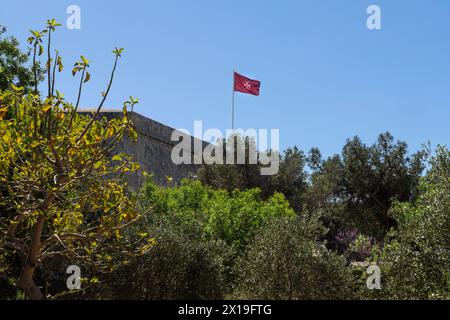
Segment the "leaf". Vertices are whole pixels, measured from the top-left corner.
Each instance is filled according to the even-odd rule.
[[[35,149],[37,147],[41,145],[42,144],[38,141],[33,141],[30,146],[32,148],[30,149]]]
[[[8,110],[8,107],[4,107],[0,108],[0,120],[3,120]]]
[[[61,72],[63,70],[64,66],[62,62],[62,58],[60,57],[58,57],[57,61],[58,67],[58,71]]]
[[[83,62],[86,66],[89,64],[89,60],[84,57],[85,56],[80,56]]]
[[[150,235],[146,232],[140,232],[139,234],[138,232],[139,237],[144,238],[148,237]]]
[[[41,56],[43,54],[44,50],[43,46],[41,45],[39,45],[39,51],[38,55]]]
[[[90,73],[88,72],[86,72],[86,77],[85,75],[84,83],[88,82],[90,79]]]
[[[113,162],[114,161],[122,161],[122,155],[120,154],[118,154],[112,157]]]
[[[75,76],[78,70],[77,66],[76,68],[75,66],[72,70],[72,75]]]
[[[116,239],[120,240],[122,237],[119,230],[118,229],[114,231],[114,236],[115,234]]]
[[[89,132],[83,136],[85,137],[83,138],[87,145],[90,145],[92,143],[93,139],[92,134]]]
[[[97,169],[104,163],[102,161],[98,161],[94,164],[94,168]]]
[[[128,97],[130,98],[130,101],[133,106],[138,103],[139,103],[139,99],[137,98],[133,98],[132,96]]]
[[[56,90],[56,92],[58,100],[62,100],[64,96],[59,90]]]
[[[18,87],[13,84],[11,84],[12,89],[16,92],[20,92],[24,90],[24,87],[20,86]]]
[[[116,129],[113,125],[113,127],[110,127],[108,130],[108,136],[111,137],[115,135],[116,133]]]
[[[41,110],[45,113],[53,106],[51,105],[47,105],[43,106]]]
[[[54,27],[61,26],[61,24],[56,22],[56,21],[54,18],[50,20],[47,20],[47,24],[50,28],[50,29],[54,30],[56,28]]]
[[[116,56],[121,57],[121,55],[124,49],[122,48],[117,48],[117,47],[112,51]]]
[[[138,137],[138,135],[136,131],[132,128],[130,128],[130,132],[129,130],[130,136],[134,139],[132,140],[137,141]]]

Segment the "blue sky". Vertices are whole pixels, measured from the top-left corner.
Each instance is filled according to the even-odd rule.
[[[63,26],[55,35],[54,42],[64,57],[65,73],[59,77],[58,89],[71,101],[75,100],[77,81],[70,76],[70,68],[81,53],[90,59],[92,78],[84,90],[80,105],[97,106],[108,79],[113,60],[112,49],[116,46],[125,47],[124,56],[120,63],[107,107],[118,108],[130,94],[141,101],[136,111],[170,126],[192,130],[194,120],[203,120],[205,128],[230,128],[232,69],[262,82],[261,97],[236,94],[236,124],[242,128],[279,128],[281,149],[296,145],[305,150],[317,145],[325,156],[339,152],[347,138],[358,135],[367,143],[374,143],[379,133],[389,131],[398,139],[407,141],[412,151],[429,140],[434,144],[449,144],[450,136],[450,0],[315,0],[245,1],[229,0],[61,1],[8,1],[0,6],[0,22],[25,45],[29,29],[41,29],[47,18],[53,17],[65,25],[67,17],[66,9],[71,3],[81,7],[81,30],[69,30]],[[366,8],[372,4],[380,5],[382,15],[382,30],[369,31],[366,26]]]

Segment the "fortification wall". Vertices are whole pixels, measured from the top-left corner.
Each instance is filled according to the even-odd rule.
[[[176,165],[172,162],[171,157],[172,149],[179,142],[171,140],[172,133],[175,129],[172,128],[134,112],[129,112],[129,118],[134,123],[134,127],[139,136],[136,143],[132,138],[127,136],[117,145],[114,154],[122,152],[132,155],[135,162],[139,163],[141,168],[137,174],[133,174],[128,181],[131,187],[136,190],[140,188],[144,182],[143,171],[153,173],[155,182],[161,185],[167,185],[167,175],[173,178],[173,183],[178,183],[181,179],[193,176],[199,167],[193,164],[189,165],[184,164]],[[122,117],[122,112],[115,110],[106,110],[101,112],[101,117],[105,117],[109,119],[116,117]],[[192,148],[191,159],[193,159],[194,145],[195,138],[179,132],[185,139],[190,139]],[[91,110],[81,110],[80,114],[92,114]],[[207,143],[201,141],[203,148]]]

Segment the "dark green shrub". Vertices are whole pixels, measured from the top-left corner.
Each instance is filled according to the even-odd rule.
[[[450,151],[444,147],[439,147],[436,155],[431,161],[431,169],[427,176],[421,181],[419,198],[413,203],[397,203],[390,212],[398,224],[398,229],[390,233],[386,239],[385,244],[380,253],[373,252],[379,259],[382,272],[382,290],[384,297],[395,299],[450,299]]]
[[[156,239],[157,243],[151,251],[142,256],[133,257],[124,263],[123,267],[118,270],[112,275],[111,286],[112,297],[116,299],[221,299],[226,291],[225,270],[225,261],[230,254],[227,246],[222,240],[206,239],[202,236],[202,231],[198,224],[187,224],[173,217],[153,218],[153,220],[146,230]]]
[[[340,299],[351,298],[354,281],[351,270],[347,268],[345,259],[328,250],[317,242],[318,237],[325,232],[317,217],[311,216],[305,216],[297,219],[288,218],[274,219],[269,222],[259,231],[249,249],[247,256],[240,264],[241,284],[239,291],[239,297],[254,299]]]

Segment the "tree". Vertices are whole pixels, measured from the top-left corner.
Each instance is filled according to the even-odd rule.
[[[341,153],[322,162],[312,176],[311,192],[309,197],[312,206],[326,208],[330,214],[325,217],[333,227],[335,234],[340,228],[347,229],[357,228],[367,234],[382,238],[389,229],[396,226],[396,222],[388,213],[391,206],[395,201],[408,201],[414,199],[421,174],[424,169],[423,161],[427,154],[427,150],[421,150],[411,156],[407,156],[407,145],[403,142],[394,142],[394,138],[388,133],[380,135],[377,142],[371,146],[365,146],[358,137],[348,140]]]
[[[260,189],[263,197],[266,199],[278,192],[283,194],[296,211],[300,211],[304,201],[304,197],[307,187],[307,175],[304,170],[306,163],[306,159],[302,151],[295,147],[287,149],[280,157],[280,163],[279,172],[272,176],[265,176],[261,175],[261,164],[250,164],[249,157],[249,153],[250,145],[256,143],[248,137],[238,137],[245,146],[245,164],[222,164],[204,165],[198,172],[199,180],[203,183],[219,189],[224,189],[230,192],[236,189],[245,190],[256,188]],[[224,154],[229,147],[229,143],[236,143],[232,140],[222,142]],[[238,148],[234,147],[234,154],[235,160]],[[258,159],[260,153],[258,151]]]
[[[240,297],[248,299],[275,299],[280,300],[317,299],[348,299],[353,297],[353,293],[356,282],[346,264],[345,258],[334,253],[325,248],[318,240],[326,230],[321,223],[317,214],[310,214],[302,211],[300,217],[292,218],[285,217],[267,220],[262,228],[258,231],[254,242],[250,245],[246,255],[242,260],[238,268],[240,276],[239,287]]]
[[[383,294],[387,297],[395,299],[450,299],[450,169],[450,152],[446,147],[440,146],[437,150],[436,154],[431,160],[431,170],[421,181],[419,189],[420,193],[415,201],[411,202],[396,203],[390,213],[399,225],[397,229],[387,235],[384,247],[374,250],[373,259],[378,259],[382,269],[383,281]]]
[[[252,189],[241,191],[237,189],[231,192],[216,189],[203,185],[197,180],[183,180],[180,185],[165,187],[156,186],[150,179],[144,187],[140,199],[145,207],[152,207],[151,214],[144,215],[134,227],[146,234],[150,234],[155,238],[156,244],[148,253],[128,259],[127,263],[103,282],[115,284],[105,291],[112,292],[113,298],[160,299],[214,299],[223,298],[231,293],[239,272],[233,274],[234,266],[238,257],[243,255],[248,245],[252,243],[255,234],[266,220],[276,217],[296,217],[295,213],[281,194],[275,194],[267,200],[262,199],[260,190]],[[128,230],[133,234],[139,231]]]
[[[142,255],[131,257],[114,272],[106,275],[102,282],[106,287],[103,291],[110,293],[112,299],[143,299],[147,300],[178,299],[223,299],[230,285],[226,278],[227,264],[232,252],[227,244],[223,240],[203,237],[203,225],[194,218],[188,221],[184,218],[171,215],[157,214],[155,217],[152,213],[152,218],[144,216],[139,222],[138,231],[150,234],[155,238],[156,244],[150,251]],[[136,233],[137,230],[129,230]]]
[[[14,36],[6,37],[1,36],[6,33],[6,28],[0,25],[0,91],[9,89],[12,83],[18,87],[23,87],[27,90],[34,87],[35,83],[35,80],[32,69],[33,67],[28,65],[30,56],[30,52],[26,53],[22,52],[19,47],[19,42]],[[37,77],[38,81],[42,81],[44,71],[40,65],[36,65]]]
[[[152,238],[138,238],[133,244],[123,242],[122,230],[138,219],[140,215],[132,198],[126,191],[126,186],[122,181],[123,176],[137,169],[130,156],[123,154],[112,155],[116,144],[126,134],[137,136],[128,117],[128,108],[132,108],[138,101],[132,98],[124,103],[122,119],[99,119],[99,114],[111,88],[118,61],[124,49],[114,49],[115,59],[109,82],[96,111],[92,116],[80,116],[77,112],[83,85],[89,80],[89,62],[83,55],[72,71],[74,77],[81,72],[78,100],[75,106],[64,99],[61,93],[55,90],[55,72],[63,69],[62,60],[58,55],[53,59],[50,53],[51,35],[59,24],[53,19],[48,21],[44,31],[33,31],[28,41],[33,47],[33,62],[34,91],[26,93],[24,87],[16,87],[9,78],[8,89],[0,94],[0,110],[4,113],[10,111],[15,115],[8,119],[0,118],[0,191],[2,196],[0,200],[0,271],[16,279],[17,286],[31,299],[42,299],[44,296],[34,278],[36,272],[47,259],[58,256],[90,263],[100,270],[112,270],[111,254],[119,249],[124,252],[145,251],[152,246]],[[47,71],[48,94],[44,99],[38,90],[37,58],[44,53],[42,44],[45,34],[48,40],[47,66],[53,66]],[[18,264],[20,270],[15,275],[12,260]]]
[[[224,190],[218,190],[202,184],[198,181],[184,180],[181,185],[171,188],[164,188],[158,187],[150,180],[143,189],[142,199],[145,207],[152,207],[152,213],[147,223],[151,224],[152,218],[160,215],[177,217],[181,223],[189,224],[193,223],[200,224],[203,231],[202,237],[221,240],[239,251],[244,249],[247,244],[251,242],[256,231],[268,217],[295,216],[294,212],[282,194],[278,193],[273,194],[269,199],[264,200],[261,195],[261,191],[255,188],[243,191],[236,189],[231,192]]]

